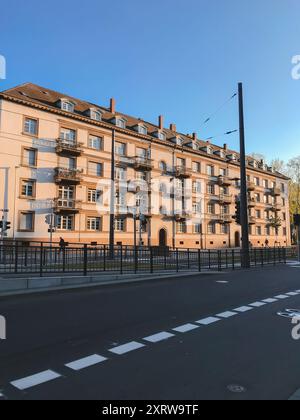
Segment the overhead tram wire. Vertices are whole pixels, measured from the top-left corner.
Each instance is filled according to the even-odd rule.
[[[228,99],[214,112],[204,121],[200,127],[201,128],[205,125],[217,114],[232,100],[236,97],[237,97],[237,93],[235,93]]]
[[[207,141],[215,139],[215,138],[227,136],[238,132],[239,130],[236,129],[236,130],[227,131],[227,132],[212,136],[205,139]]]

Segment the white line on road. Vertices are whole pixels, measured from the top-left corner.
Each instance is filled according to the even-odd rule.
[[[173,331],[181,333],[184,333],[192,331],[199,328],[199,326],[194,324],[187,324],[183,325],[173,329]]]
[[[217,322],[221,321],[221,319],[214,317],[209,317],[198,321],[196,321],[198,324],[206,326]]]
[[[289,296],[296,296],[300,293],[294,292],[290,292],[286,294]]]
[[[225,318],[225,319],[238,315],[236,312],[228,311],[215,315],[220,318]]]
[[[118,355],[122,355],[132,351],[137,350],[141,348],[145,347],[145,345],[141,343],[133,341],[133,342],[128,343],[117,347],[115,347],[109,350],[111,352]]]
[[[244,306],[234,309],[235,313],[236,312],[244,313],[250,311],[254,309],[255,308],[247,306]]]
[[[83,358],[76,361],[74,361],[65,365],[67,367],[73,370],[78,371],[79,371],[88,367],[93,366],[102,362],[106,361],[108,359],[96,354],[95,354],[88,357]]]
[[[143,340],[153,343],[156,343],[161,341],[166,340],[174,336],[175,335],[167,332],[162,332],[148,337],[143,338]]]
[[[40,385],[53,380],[57,379],[61,377],[61,375],[51,370],[48,370],[43,372],[27,377],[11,382],[11,385],[18,389],[22,391],[38,385]]]
[[[277,299],[281,299],[280,300],[286,299],[290,296],[284,295],[279,295],[274,297]]]
[[[270,304],[271,303],[273,303],[277,301],[278,300],[273,298],[270,298],[262,300],[262,302]]]
[[[252,306],[256,308],[259,308],[266,305],[266,303],[264,302],[255,302],[251,304],[248,306]]]

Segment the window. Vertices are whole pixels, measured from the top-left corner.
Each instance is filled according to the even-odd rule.
[[[267,189],[269,188],[269,184],[268,180],[264,180],[263,182],[264,184],[264,188]]]
[[[34,216],[35,216],[34,212],[20,212],[19,221],[19,230],[22,231],[33,232],[34,230]]]
[[[116,142],[115,145],[115,153],[120,156],[125,156],[126,154],[126,145],[122,143],[118,142]]]
[[[158,138],[163,141],[167,140],[166,139],[166,137],[165,133],[161,132],[158,133]]]
[[[87,230],[90,231],[101,231],[102,229],[101,222],[101,218],[99,217],[88,217],[87,220]]]
[[[207,208],[208,210],[208,214],[215,214],[215,205],[213,204],[208,204]]]
[[[193,205],[193,212],[196,216],[197,215],[201,214],[201,203],[198,203],[194,202]]]
[[[103,174],[103,165],[102,163],[94,162],[88,162],[88,174],[94,176],[101,177]]]
[[[229,230],[228,230],[229,228],[227,224],[222,224],[221,227],[221,234],[228,234]]]
[[[261,211],[260,210],[256,210],[255,215],[256,213],[256,218],[260,219],[261,217]]]
[[[208,184],[207,187],[207,193],[211,195],[215,195],[215,185],[211,184]]]
[[[126,120],[121,118],[117,118],[116,121],[116,126],[120,128],[125,129],[126,127]]]
[[[264,203],[267,204],[269,203],[269,197],[266,193],[264,196]]]
[[[207,175],[212,176],[214,176],[214,166],[210,165],[207,165]]]
[[[91,109],[93,110],[90,110],[90,118],[96,121],[101,121],[102,119],[102,113],[99,111],[95,110]]]
[[[187,230],[186,226],[186,222],[178,222],[177,225],[177,233],[181,234],[186,233]]]
[[[88,141],[88,147],[95,150],[102,150],[103,148],[103,139],[100,137],[92,135],[90,135]]]
[[[193,181],[193,187],[192,185],[194,195],[196,193],[201,193],[201,182],[199,181]]]
[[[60,138],[65,141],[70,143],[73,144],[76,142],[76,130],[65,128],[61,128],[60,133]]]
[[[26,117],[24,121],[24,133],[27,134],[35,136],[39,135],[38,134],[38,120]]]
[[[145,126],[140,125],[139,124],[138,129],[139,134],[143,135],[147,135],[148,131],[147,127]]]
[[[115,231],[118,232],[125,232],[125,219],[116,219],[115,222]]]
[[[214,223],[209,223],[207,227],[208,234],[215,234],[216,232],[216,228]]]
[[[260,236],[262,234],[262,230],[261,226],[257,226],[256,229],[256,235]]]
[[[185,168],[186,166],[186,160],[181,158],[178,158],[177,161],[177,166],[181,168]]]
[[[287,220],[286,215],[286,213],[284,213],[286,212],[282,213],[282,217],[283,221],[286,221]]]
[[[286,201],[285,198],[282,198],[282,206],[285,206],[286,205]]]
[[[220,175],[224,177],[227,176],[227,170],[225,168],[221,168],[220,171]]]
[[[193,228],[193,232],[196,234],[201,234],[202,232],[202,227],[200,223],[194,223]]]
[[[57,217],[57,228],[60,230],[72,231],[74,228],[74,215],[68,215],[70,216],[63,215],[61,215]]]
[[[120,207],[126,208],[126,193],[122,192],[118,192],[115,197],[116,205]]]
[[[192,169],[194,173],[201,173],[201,163],[199,162],[193,162],[192,165]]]
[[[122,168],[115,168],[115,180],[118,181],[126,181],[127,175],[126,169]]]
[[[254,182],[256,186],[260,186],[260,178],[256,177],[254,178]]]
[[[283,182],[281,185],[281,192],[284,193],[285,193],[285,185]]]
[[[24,148],[23,151],[23,165],[28,166],[36,166],[37,162],[37,151],[36,149]]]
[[[70,170],[75,170],[76,168],[77,162],[75,158],[61,157],[60,156],[59,164],[60,162],[60,167]]]
[[[148,153],[147,149],[139,148],[138,149],[137,147],[136,152],[137,157],[145,159],[148,157]]]
[[[72,102],[68,101],[62,101],[61,104],[61,109],[68,112],[74,112],[74,104]]]
[[[162,172],[166,173],[164,172],[167,172],[167,166],[166,162],[162,161],[159,163],[159,168]]]
[[[89,203],[93,203],[100,202],[100,201],[102,197],[102,191],[95,189],[88,189],[88,201]]]
[[[268,225],[265,229],[265,234],[268,236],[272,235],[271,234],[271,230],[269,226]]]
[[[24,197],[28,197],[33,198],[35,195],[35,181],[27,180],[22,180],[21,185],[21,195]]]
[[[255,193],[255,200],[258,204],[260,201],[260,194],[259,193]]]

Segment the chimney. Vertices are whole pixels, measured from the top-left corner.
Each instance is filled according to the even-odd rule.
[[[229,145],[225,144],[224,143],[223,148],[226,152],[228,150],[228,146]]]
[[[197,140],[197,133],[193,133],[193,140]]]
[[[176,124],[171,124],[170,126],[170,130],[174,132],[178,131],[177,130]]]
[[[164,127],[164,118],[161,114],[159,117],[159,129],[161,129],[161,131]]]
[[[113,114],[115,114],[116,110],[116,100],[113,98],[111,98],[110,101],[110,112]]]

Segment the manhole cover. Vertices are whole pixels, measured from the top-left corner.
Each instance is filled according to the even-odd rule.
[[[295,318],[299,318],[300,320],[300,310],[296,309],[286,309],[286,310],[278,312],[277,315],[283,317],[292,319]]]
[[[227,388],[230,392],[235,393],[242,393],[246,392],[246,388],[240,385],[229,385]]]

